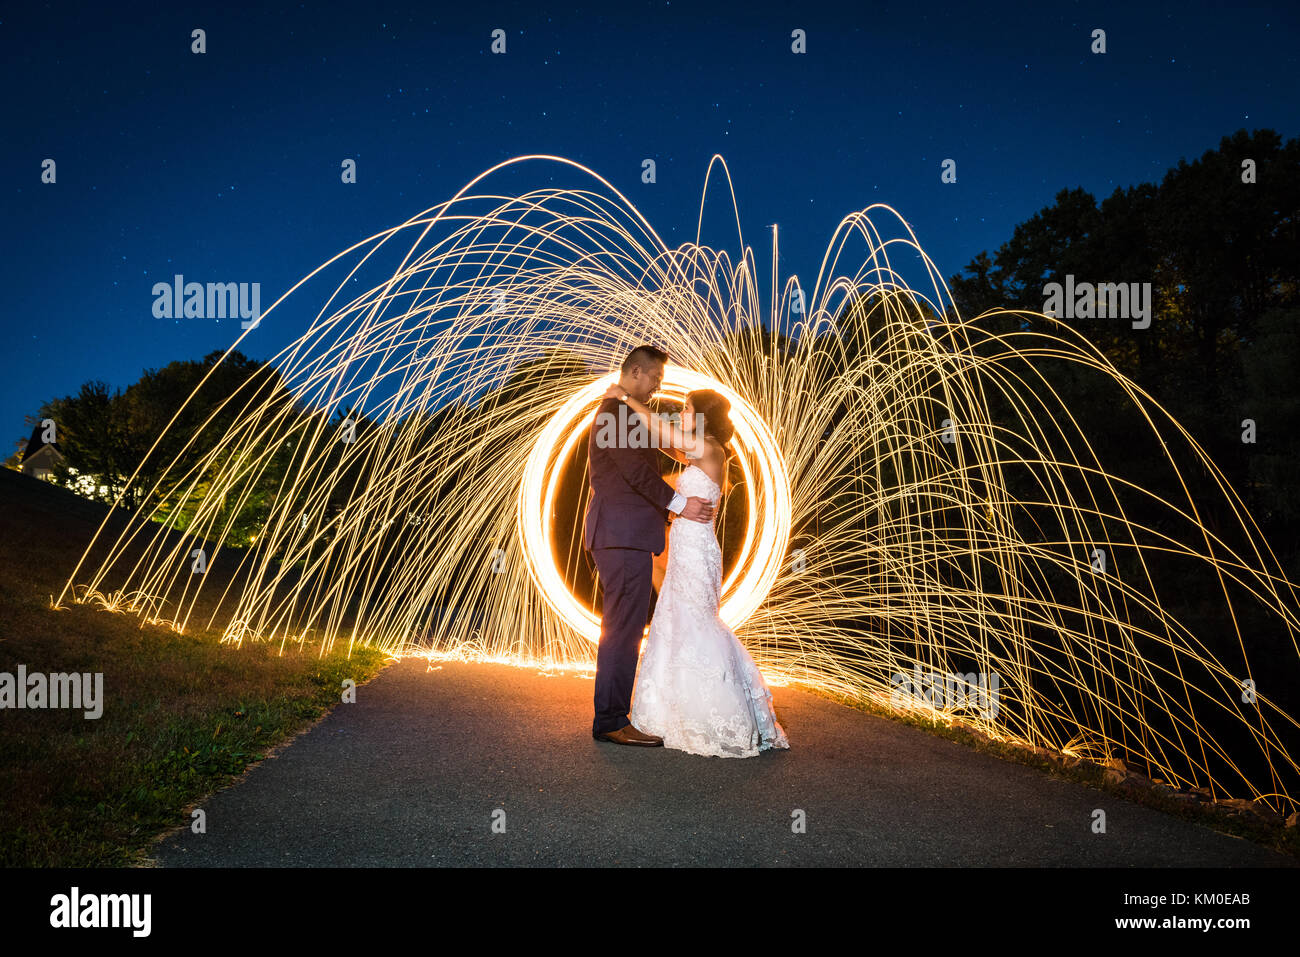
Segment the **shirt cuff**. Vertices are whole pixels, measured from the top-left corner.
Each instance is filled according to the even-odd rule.
[[[675,493],[671,501],[668,506],[668,510],[674,514],[680,514],[688,499],[680,493]]]

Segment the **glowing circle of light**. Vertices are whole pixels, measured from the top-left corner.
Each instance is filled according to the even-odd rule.
[[[719,381],[684,367],[667,364],[660,395],[680,403],[691,390],[713,389],[731,401],[730,415],[734,428],[733,445],[751,501],[739,556],[722,585],[720,617],[734,631],[761,605],[776,579],[785,556],[791,530],[791,496],[789,475],[777,442],[761,416],[743,397]],[[529,574],[549,607],[577,632],[593,642],[599,641],[600,619],[570,591],[554,561],[554,531],[550,520],[560,485],[561,467],[580,440],[586,437],[591,417],[606,388],[618,380],[618,373],[612,373],[579,390],[559,408],[539,434],[523,470],[517,501],[517,526]]]

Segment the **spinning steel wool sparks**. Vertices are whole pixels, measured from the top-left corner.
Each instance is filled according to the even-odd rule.
[[[800,683],[964,724],[991,736],[1101,761],[1118,754],[1172,783],[1261,798],[1283,812],[1294,804],[1296,723],[1270,689],[1296,686],[1296,594],[1240,500],[1199,446],[1157,402],[1070,327],[1041,313],[997,309],[966,320],[907,224],[884,204],[847,216],[835,233],[811,291],[772,270],[765,311],[751,248],[737,261],[696,241],[670,249],[624,195],[588,168],[557,157],[531,155],[488,169],[448,201],[342,252],[298,283],[231,347],[277,324],[335,269],[345,273],[304,334],[271,361],[282,389],[256,379],[235,395],[189,438],[196,453],[173,460],[97,569],[84,557],[60,594],[186,629],[202,607],[230,641],[366,642],[392,653],[590,669],[600,626],[578,558],[587,426],[623,355],[644,341],[671,353],[662,398],[679,402],[691,388],[715,388],[732,400],[738,462],[719,526],[727,555],[722,613],[774,684]],[[1097,396],[1122,401],[1144,424],[1128,438],[1179,494],[1169,499],[1150,475],[1111,475],[1051,381],[1061,368],[1094,377]],[[537,189],[515,197],[471,193],[483,179],[541,161],[589,178],[602,189]],[[1174,578],[1212,597],[1219,616],[1211,629],[1178,619],[1162,598]],[[269,488],[253,548],[227,548],[235,512]],[[1250,662],[1262,634],[1241,627],[1241,607],[1267,623],[1284,665],[1259,675]],[[961,676],[947,687],[996,689],[996,701],[918,693],[913,675]],[[1200,516],[1209,503],[1184,480],[1189,461],[1239,528],[1209,528]],[[911,290],[890,264],[891,251],[927,269],[930,295]],[[903,226],[888,240],[876,220]]]

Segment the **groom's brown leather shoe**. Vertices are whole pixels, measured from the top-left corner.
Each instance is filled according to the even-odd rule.
[[[606,740],[623,745],[644,746],[663,746],[663,740],[659,736],[644,734],[630,724],[615,731],[601,734],[594,736],[599,740]]]
[[[663,740],[661,736],[643,732],[630,724],[621,730],[634,738],[641,740],[650,742],[654,745],[663,745]]]

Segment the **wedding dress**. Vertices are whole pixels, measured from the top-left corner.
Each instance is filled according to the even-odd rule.
[[[677,518],[670,527],[666,568],[634,686],[630,722],[641,731],[663,737],[664,746],[710,757],[751,757],[768,748],[789,748],[788,738],[774,715],[771,692],[746,648],[718,616],[722,569],[721,549],[712,524]],[[717,484],[699,467],[691,464],[679,474],[677,490],[684,495],[709,499],[716,507],[722,491]]]

